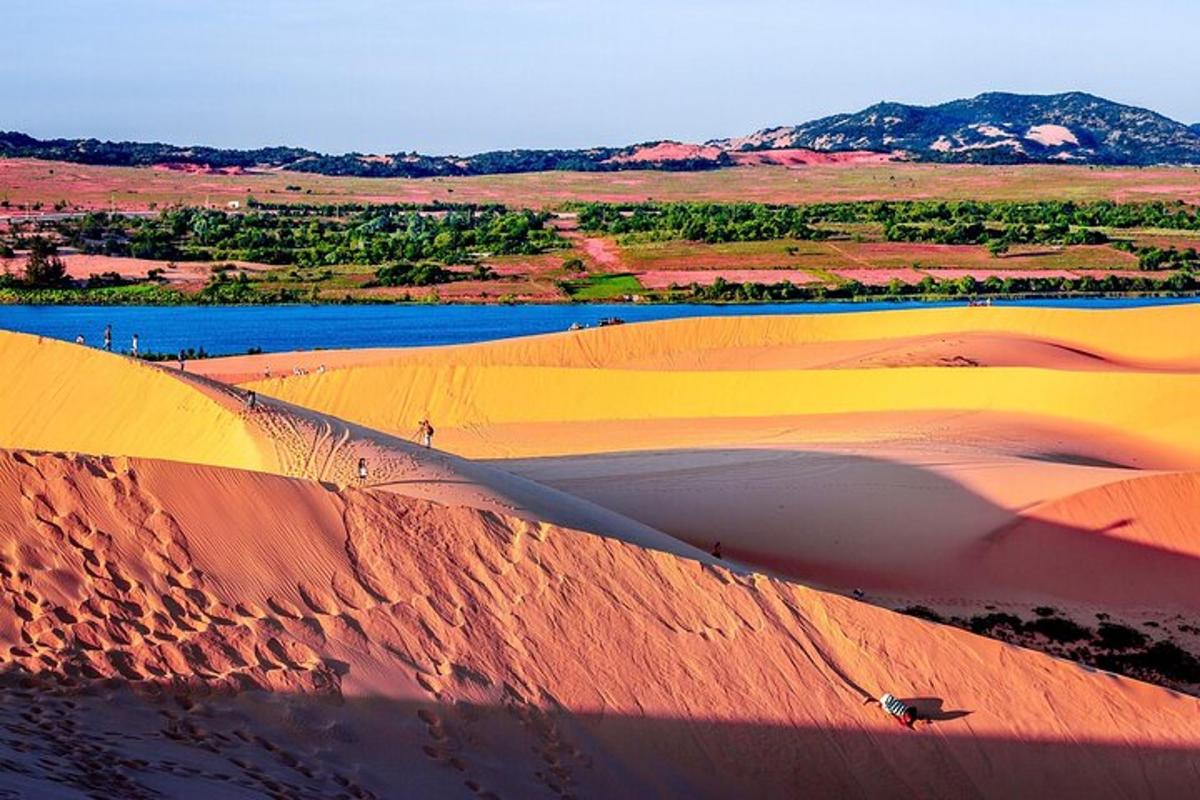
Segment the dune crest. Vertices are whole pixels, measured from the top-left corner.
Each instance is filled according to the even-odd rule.
[[[262,396],[251,409],[244,392],[201,376],[47,339],[0,332],[0,370],[21,376],[20,381],[0,383],[0,448],[144,457],[253,470],[325,482],[337,486],[357,486],[546,521],[613,536],[701,559],[704,553],[613,512],[500,470]],[[359,459],[365,459],[368,475],[364,483],[358,478]],[[63,404],[81,413],[58,413]]]

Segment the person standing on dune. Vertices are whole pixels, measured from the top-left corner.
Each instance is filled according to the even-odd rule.
[[[423,418],[418,424],[418,437],[420,441],[425,448],[431,448],[434,431],[433,427],[427,418]]]
[[[131,347],[131,356],[135,359],[139,357],[139,338],[137,333],[132,334]]]
[[[111,323],[105,326],[103,337],[103,349],[106,351],[111,352],[112,348],[112,330]]]
[[[357,469],[360,485],[365,485],[368,477],[368,471],[365,458],[360,457],[358,461],[358,465]]]

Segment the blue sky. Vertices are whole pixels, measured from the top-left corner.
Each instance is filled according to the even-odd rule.
[[[573,147],[667,138],[703,140],[860,108],[882,99],[927,104],[993,90],[1046,93],[1078,89],[1156,110],[1186,122],[1200,122],[1199,3],[1183,0],[1128,2],[1065,0],[974,2],[966,0],[762,2],[617,0],[585,2],[451,0],[310,2],[306,0],[68,0],[8,1],[0,15],[0,128],[44,136],[88,136],[244,147],[287,143],[329,151],[463,153],[510,147]]]

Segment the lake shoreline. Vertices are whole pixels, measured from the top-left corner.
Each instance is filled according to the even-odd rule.
[[[36,296],[16,296],[0,291],[0,308],[19,306],[39,307],[186,308],[240,307],[249,308],[292,307],[434,307],[443,306],[466,307],[521,307],[540,306],[579,307],[726,306],[749,307],[772,305],[806,306],[829,304],[859,305],[884,302],[917,305],[955,303],[1021,302],[1035,300],[1091,300],[1095,299],[1172,300],[1200,299],[1200,290],[1182,291],[1130,292],[1032,292],[1005,294],[976,293],[972,295],[950,294],[902,295],[871,294],[848,298],[838,297],[758,300],[723,300],[691,298],[673,300],[649,298],[637,301],[615,300],[576,300],[565,298],[559,301],[542,299],[516,300],[485,299],[370,299],[361,297],[295,302],[270,301],[238,303],[197,301],[186,295],[162,298],[148,297],[108,299],[103,296],[91,296],[76,298],[43,298]]]
[[[967,307],[967,300],[877,300],[861,301],[720,304],[574,303],[501,305],[423,304],[390,304],[192,305],[188,306],[0,305],[0,328],[73,342],[81,335],[88,346],[101,344],[105,327],[111,327],[113,350],[131,350],[133,334],[139,335],[139,352],[171,355],[190,350],[197,354],[243,354],[252,349],[272,353],[298,350],[412,347],[459,344],[568,331],[574,327],[593,328],[614,318],[630,323],[697,317],[770,316],[833,314]],[[993,300],[993,307],[1022,306],[1087,309],[1115,309],[1157,305],[1198,304],[1196,297],[1074,297]]]

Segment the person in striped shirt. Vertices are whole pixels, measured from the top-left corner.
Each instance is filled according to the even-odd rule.
[[[898,724],[911,729],[918,720],[917,712],[915,708],[904,703],[889,693],[885,693],[878,700],[879,704],[883,710],[897,720]]]

